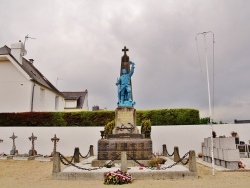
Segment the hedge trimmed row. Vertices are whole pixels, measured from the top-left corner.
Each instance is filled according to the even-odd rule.
[[[14,113],[0,113],[0,126],[54,126],[103,126],[109,122],[115,119],[115,111],[85,111],[81,112],[36,112]],[[200,119],[199,116],[199,111],[194,109],[163,109],[159,110],[138,110],[136,115],[137,117],[137,125],[140,125],[141,121],[146,118],[151,120],[152,125],[178,125],[199,124]]]

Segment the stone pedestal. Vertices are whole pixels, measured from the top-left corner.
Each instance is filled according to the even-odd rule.
[[[131,107],[117,107],[115,114],[115,126],[113,130],[113,134],[109,135],[106,135],[106,139],[100,139],[98,142],[98,155],[97,160],[111,160],[115,159],[117,160],[121,160],[121,152],[125,151],[127,154],[127,159],[130,160],[136,159],[137,160],[147,160],[151,159],[152,155],[152,140],[149,138],[144,138],[144,135],[140,134],[138,129],[136,125],[136,110]],[[95,163],[99,163],[96,160]]]
[[[136,125],[136,111],[134,108],[130,107],[118,107],[115,112],[115,127],[113,130],[113,134],[127,134],[125,133],[132,134],[139,134],[139,131]]]
[[[150,139],[143,139],[123,138],[117,138],[113,139],[100,139],[98,142],[98,160],[104,160],[121,159],[121,155],[120,155],[122,151],[126,151],[128,156],[128,159],[130,159],[129,155],[130,156],[137,160],[147,160],[151,158],[152,156],[152,140]]]

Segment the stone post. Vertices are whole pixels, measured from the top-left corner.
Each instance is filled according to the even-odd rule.
[[[189,171],[192,172],[197,172],[196,159],[195,151],[194,150],[190,150],[189,153]]]
[[[167,156],[167,153],[166,144],[161,145],[163,146],[163,153],[162,151],[163,156]]]
[[[53,157],[53,169],[52,173],[57,173],[61,172],[61,164],[60,159],[59,152],[56,152]]]
[[[127,172],[127,155],[126,151],[122,151],[121,154],[121,171],[123,172]]]
[[[79,163],[80,161],[79,157],[80,153],[79,149],[77,146],[74,151],[74,163]]]
[[[174,162],[176,162],[180,160],[179,151],[179,149],[176,145],[174,148]]]
[[[91,144],[89,149],[90,153],[90,156],[94,156],[93,144],[92,146]]]

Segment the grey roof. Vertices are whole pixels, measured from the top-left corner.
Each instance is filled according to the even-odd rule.
[[[50,83],[49,80],[46,79],[39,70],[37,70],[33,64],[24,58],[23,59],[22,64],[18,63],[18,62],[11,54],[11,49],[5,45],[6,46],[1,47],[0,50],[0,55],[10,55],[21,68],[31,77],[33,81],[47,88],[60,95],[62,95],[62,93],[53,86],[54,85]]]
[[[67,100],[77,100],[77,108],[82,108],[84,103],[84,101],[88,92],[86,89],[85,91],[75,92],[61,92],[64,96],[66,101]]]

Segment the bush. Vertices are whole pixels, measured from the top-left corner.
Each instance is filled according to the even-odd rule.
[[[141,123],[143,119],[150,119],[153,126],[154,125],[188,125],[199,124],[200,122],[199,111],[195,109],[161,109],[159,110],[138,110],[137,113],[137,124],[141,124]]]
[[[141,123],[141,134],[145,134],[145,131],[150,131],[151,133],[151,123],[150,119],[143,119]]]
[[[112,134],[112,132],[115,126],[115,120],[113,120],[109,122],[105,125],[104,130],[105,138],[107,138],[107,135]]]
[[[62,126],[103,126],[115,119],[115,111],[83,111],[81,112],[36,112],[14,113],[0,113],[0,126]],[[136,117],[137,125],[141,125],[142,121],[146,119],[150,120],[152,125],[191,125],[200,123],[199,111],[194,109],[162,109],[158,110],[140,110],[136,111]]]

